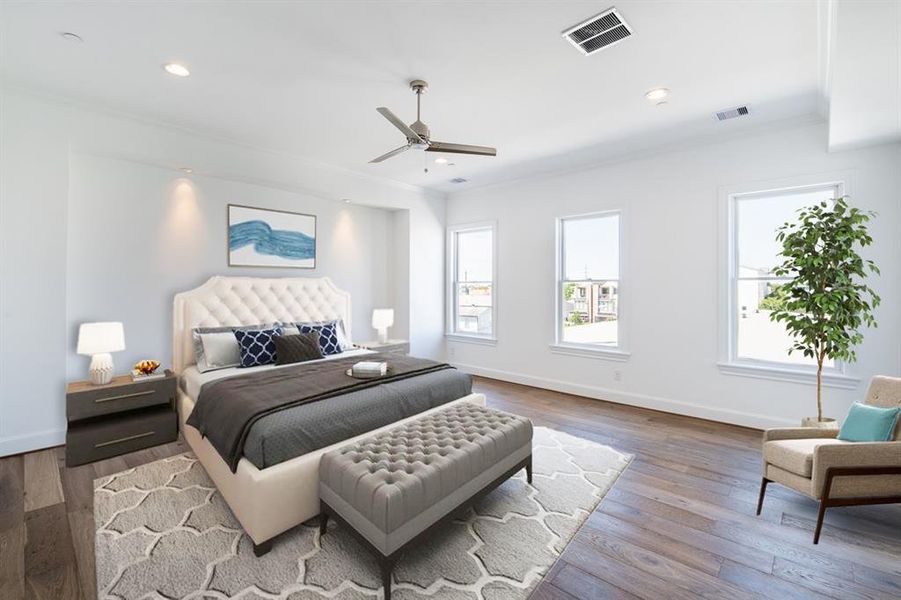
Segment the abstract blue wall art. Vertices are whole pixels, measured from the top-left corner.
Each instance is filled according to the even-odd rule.
[[[312,215],[236,205],[228,205],[228,240],[229,266],[276,267],[315,268],[316,250],[316,217]]]

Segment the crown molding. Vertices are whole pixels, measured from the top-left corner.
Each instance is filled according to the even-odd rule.
[[[463,190],[446,192],[448,201],[452,201],[455,197],[461,197],[476,190],[498,189],[526,182],[589,171],[597,168],[630,162],[693,149],[713,144],[721,144],[740,139],[759,137],[778,131],[783,131],[827,124],[825,120],[820,114],[809,113],[800,116],[771,121],[749,128],[731,131],[692,136],[662,144],[652,150],[640,148],[629,152],[586,160],[581,164],[563,168],[534,169],[523,175],[516,175],[481,184],[474,183]],[[564,158],[570,156],[584,155],[584,148],[537,159],[529,162]]]
[[[818,0],[817,7],[818,80],[820,112],[828,121],[831,95],[832,79],[832,60],[835,48],[837,12],[837,0]]]

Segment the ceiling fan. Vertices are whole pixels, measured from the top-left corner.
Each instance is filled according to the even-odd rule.
[[[410,82],[411,89],[415,92],[417,100],[417,120],[408,126],[386,107],[380,107],[376,110],[403,133],[407,140],[406,144],[388,152],[370,161],[370,163],[378,163],[413,148],[428,152],[436,152],[490,156],[496,156],[497,150],[492,147],[432,141],[430,137],[430,131],[428,126],[420,120],[420,105],[421,95],[428,90],[428,82],[421,80],[414,80]]]

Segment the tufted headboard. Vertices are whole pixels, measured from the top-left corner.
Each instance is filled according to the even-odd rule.
[[[329,278],[268,278],[213,276],[206,283],[192,290],[176,294],[174,300],[173,323],[173,369],[178,374],[195,362],[191,331],[196,327],[234,326],[262,324],[277,322],[316,321],[339,318],[343,320],[347,336],[351,341],[351,305],[350,294],[337,288]]]

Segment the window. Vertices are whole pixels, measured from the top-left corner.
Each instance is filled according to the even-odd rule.
[[[781,245],[776,239],[776,229],[786,222],[795,219],[796,210],[842,195],[839,183],[733,195],[731,201],[732,224],[731,228],[730,303],[730,362],[807,369],[815,366],[815,359],[805,357],[799,352],[787,353],[793,341],[784,325],[770,319],[771,312],[780,305],[782,292],[792,278],[773,276],[773,270],[782,262]],[[837,366],[831,361],[824,366],[835,372]]]
[[[620,215],[617,211],[573,217],[562,218],[558,221],[557,344],[565,346],[580,346],[587,349],[616,350],[620,345]]]
[[[476,338],[493,339],[495,323],[495,307],[496,303],[494,278],[495,264],[494,258],[495,250],[494,246],[495,228],[493,224],[452,227],[448,230],[449,287],[450,291],[448,322],[448,334]]]

